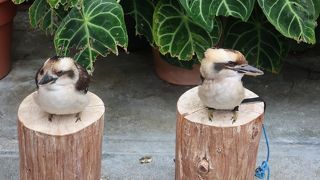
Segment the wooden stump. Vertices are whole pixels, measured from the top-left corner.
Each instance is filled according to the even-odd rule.
[[[104,113],[105,109],[102,100],[93,93],[88,92],[87,96],[89,96],[90,102],[81,114],[81,121],[76,122],[76,115],[68,115],[54,116],[52,122],[48,121],[48,114],[42,111],[35,103],[33,99],[33,93],[24,99],[19,108],[18,113],[18,133],[19,143],[20,165],[20,180],[70,180],[76,179],[79,180],[96,180],[100,179],[101,173],[101,155],[104,120]]]
[[[228,111],[214,111],[213,122],[209,121],[207,110],[201,102],[198,96],[198,87],[195,87],[182,95],[178,101],[177,106],[176,145],[176,161],[175,179],[180,180],[208,179],[221,180],[250,180],[254,179],[256,160],[259,142],[262,130],[264,108],[264,104],[260,102],[241,104],[239,108],[239,115],[237,120],[233,125],[231,120],[232,112]],[[246,89],[246,98],[257,97],[257,95]]]

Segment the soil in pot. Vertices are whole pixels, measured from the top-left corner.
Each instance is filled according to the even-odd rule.
[[[12,25],[13,18],[15,15],[16,11],[16,7],[12,2],[11,0],[0,0],[0,79],[1,79],[6,76],[9,72],[11,68],[11,54],[10,56],[11,50],[11,45]]]

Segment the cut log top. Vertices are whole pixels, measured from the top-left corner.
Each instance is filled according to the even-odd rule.
[[[238,118],[236,122],[232,124],[232,120],[231,119],[233,114],[232,111],[215,110],[213,114],[213,121],[209,121],[208,116],[207,108],[202,103],[198,95],[198,87],[194,87],[186,92],[180,97],[178,101],[177,106],[178,113],[188,120],[192,122],[203,124],[211,126],[222,127],[234,127],[242,125],[247,123],[255,119],[264,113],[264,102],[256,102],[241,104],[239,108]],[[247,89],[245,91],[245,98],[249,98],[258,97],[255,93]]]
[[[89,96],[89,104],[81,113],[81,120],[75,123],[76,119],[75,114],[69,115],[55,115],[50,123],[48,119],[49,114],[40,109],[40,108],[35,102],[33,96],[35,92],[25,98],[19,107],[18,114],[18,119],[23,125],[32,130],[43,133],[51,135],[61,136],[75,133],[96,122],[103,116],[105,109],[103,101],[97,96],[89,91],[86,96]]]

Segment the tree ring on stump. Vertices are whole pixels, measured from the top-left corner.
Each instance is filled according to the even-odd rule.
[[[191,89],[182,95],[179,99],[177,105],[178,110],[179,114],[183,114],[185,118],[192,122],[198,123],[200,124],[218,127],[236,127],[247,123],[259,117],[264,111],[264,103],[262,102],[243,103],[239,107],[238,117],[234,124],[231,119],[234,113],[230,110],[213,110],[213,120],[211,121],[209,120],[207,111],[207,107],[203,104],[198,96],[198,87],[196,87]],[[252,98],[259,96],[247,89],[245,89],[245,98]]]
[[[34,92],[26,97],[23,101],[19,107],[18,114],[19,122],[29,129],[34,130],[36,129],[37,131],[45,134],[57,136],[61,136],[75,133],[89,126],[104,115],[105,109],[103,101],[96,95],[90,92],[86,94],[88,96],[89,102],[88,106],[83,110],[80,114],[81,121],[76,122],[75,114],[65,115],[54,115],[51,123],[48,119],[49,114],[41,109],[35,102],[33,98],[34,94],[38,92]]]

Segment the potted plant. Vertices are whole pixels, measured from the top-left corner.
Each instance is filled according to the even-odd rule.
[[[12,22],[16,12],[16,8],[14,4],[9,0],[0,0],[0,79],[1,79],[6,76],[9,72],[11,67],[11,55],[10,57],[11,49],[11,42],[12,26]]]
[[[209,33],[200,26],[192,21],[192,20],[183,14],[184,10],[179,5],[179,1],[171,1],[169,6],[165,6],[166,11],[161,5],[169,2],[163,1],[158,1],[144,0],[142,1],[136,0],[130,1],[120,1],[126,13],[132,16],[136,22],[136,35],[144,35],[153,47],[155,71],[160,78],[172,84],[187,85],[196,85],[201,83],[199,68],[199,62],[205,49],[209,47],[212,47],[218,43],[216,36],[220,36],[221,31],[217,29],[219,26],[214,26],[215,30]],[[195,51],[192,52],[188,51],[183,52],[184,45],[190,40],[189,46],[191,45],[193,40],[190,36],[197,36],[206,40],[200,42],[199,40]],[[160,34],[167,30],[170,30],[166,32],[173,34],[176,29],[178,33],[168,41],[161,41],[159,37],[163,35]],[[188,32],[184,27],[188,26],[192,26],[192,32]],[[167,17],[157,15],[162,13],[159,11],[165,11],[169,13],[164,15]],[[164,26],[159,27],[157,23],[161,21],[164,22]],[[171,49],[173,53],[166,51],[167,49]],[[166,21],[166,17],[171,20]],[[179,29],[178,24],[182,24]],[[195,47],[191,47],[192,50]]]
[[[118,46],[126,48],[128,44],[128,39],[124,20],[124,16],[122,8],[116,0],[88,0],[84,1],[80,0],[69,0],[65,1],[55,0],[34,0],[34,1],[29,9],[29,19],[31,24],[34,28],[38,28],[49,34],[54,35],[54,46],[57,55],[64,56],[71,56],[88,70],[88,72],[92,74],[94,67],[94,63],[98,56],[106,56],[111,52],[118,55]],[[14,0],[15,4],[21,4],[26,0]]]
[[[303,42],[313,44],[316,42],[315,33],[316,21],[319,15],[320,0],[308,0],[304,3],[300,2],[280,0],[275,2],[270,0],[252,0],[228,1],[218,0],[214,1],[198,0],[180,0],[176,1],[172,0],[133,0],[124,2],[125,11],[136,19],[136,29],[137,33],[146,36],[152,46],[164,55],[168,55],[175,58],[175,61],[185,62],[190,61],[197,63],[194,59],[201,59],[205,50],[213,46],[236,49],[244,53],[251,64],[253,64],[268,71],[276,73],[280,71],[283,61],[291,47],[287,39],[295,39],[298,43]]]
[[[127,32],[125,27],[123,10],[134,18],[136,33],[144,35],[153,47],[165,56],[175,58],[167,61],[177,61],[172,64],[183,64],[187,62],[193,64],[199,63],[203,56],[203,52],[208,48],[215,46],[240,50],[245,54],[250,63],[272,72],[278,72],[281,68],[283,60],[290,48],[287,42],[288,38],[301,42],[315,44],[315,34],[316,20],[318,19],[320,8],[319,0],[307,0],[303,2],[298,2],[291,0],[247,0],[231,1],[217,0],[213,1],[201,0],[125,0],[121,1],[111,0],[92,0],[88,1],[72,0],[35,0],[29,10],[30,21],[32,25],[54,35],[54,43],[57,54],[62,55],[74,56],[77,61],[83,65],[92,73],[97,56],[106,56],[110,52],[118,54],[118,46],[126,49],[128,42]],[[14,0],[19,4],[25,0]]]

